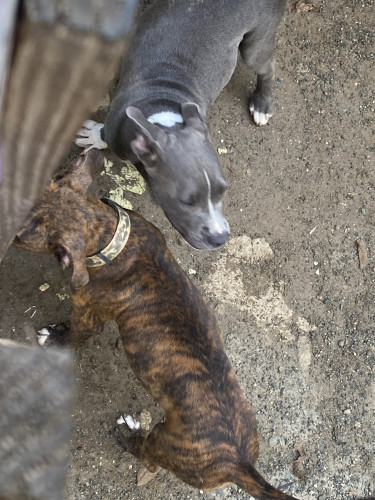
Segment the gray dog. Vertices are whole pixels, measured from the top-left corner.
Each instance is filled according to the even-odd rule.
[[[272,97],[271,90],[274,73],[274,60],[273,55],[275,32],[284,10],[286,0],[155,0],[140,17],[128,53],[124,61],[117,95],[112,103],[105,124],[88,121],[79,132],[76,144],[87,149],[91,146],[101,149],[108,147],[121,158],[142,163],[148,175],[155,198],[172,224],[193,247],[200,249],[215,249],[224,244],[229,236],[229,226],[222,213],[221,204],[227,188],[208,130],[206,112],[230,79],[236,66],[238,47],[244,60],[257,74],[257,84],[250,101],[250,110],[256,124],[265,125],[271,116]]]

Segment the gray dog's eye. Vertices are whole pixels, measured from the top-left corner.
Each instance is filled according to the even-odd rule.
[[[179,202],[184,205],[187,206],[194,206],[197,202],[197,198],[194,196],[192,196],[186,199],[179,199]]]

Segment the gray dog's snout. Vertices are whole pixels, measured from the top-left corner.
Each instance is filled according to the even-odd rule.
[[[213,233],[208,235],[207,240],[210,246],[218,248],[224,244],[225,244],[229,237],[229,231],[225,230],[219,233]]]

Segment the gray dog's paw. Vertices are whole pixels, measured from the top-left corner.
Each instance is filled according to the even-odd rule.
[[[96,122],[92,120],[86,120],[83,124],[81,128],[77,133],[75,141],[74,141],[77,146],[85,148],[83,153],[87,153],[91,148],[102,149],[106,149],[108,146],[106,142],[102,140],[101,134],[104,124]]]
[[[250,106],[250,112],[253,117],[254,121],[256,125],[266,125],[271,117],[272,117],[272,113],[263,113],[254,109],[254,106]]]
[[[272,101],[259,95],[255,92],[251,98],[249,108],[250,113],[253,117],[255,124],[261,126],[267,124],[269,120],[272,116]]]

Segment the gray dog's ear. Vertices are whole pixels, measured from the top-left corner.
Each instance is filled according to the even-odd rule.
[[[205,122],[201,114],[200,109],[198,105],[192,102],[188,102],[181,105],[181,110],[183,119],[187,126],[188,126],[199,132],[204,133],[206,132],[206,127]]]
[[[64,268],[72,266],[73,267],[73,271],[71,279],[71,284],[73,289],[78,289],[84,287],[89,281],[89,277],[86,265],[86,242],[81,232],[74,232],[62,235],[54,235],[51,239],[52,244],[57,247],[56,255],[58,258],[62,267]]]
[[[165,131],[147,120],[138,108],[130,106],[126,108],[126,113],[136,126],[139,133],[137,134],[136,139],[132,140],[130,144],[133,151],[142,162],[147,166],[152,166],[157,162],[158,155],[165,145],[167,141],[167,135]]]

